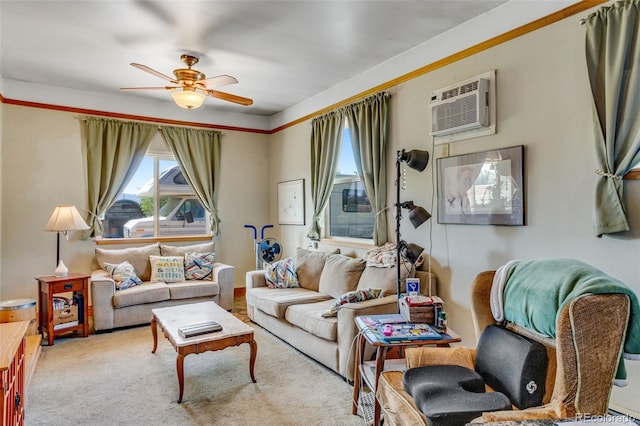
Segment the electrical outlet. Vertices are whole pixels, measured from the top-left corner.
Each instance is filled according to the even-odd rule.
[[[440,157],[448,157],[449,155],[449,144],[444,144],[440,145]]]

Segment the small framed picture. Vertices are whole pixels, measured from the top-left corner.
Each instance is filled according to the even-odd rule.
[[[524,208],[524,146],[513,147],[437,159],[438,223],[449,224],[512,225],[525,225]]]
[[[285,182],[281,182],[277,184],[278,220],[280,225],[305,225],[305,211],[304,188],[304,179],[299,179]]]

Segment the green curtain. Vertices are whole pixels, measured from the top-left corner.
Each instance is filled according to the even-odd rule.
[[[636,1],[615,2],[611,6],[601,8],[586,19],[586,61],[593,100],[595,144],[598,169],[595,171],[599,176],[596,187],[594,218],[594,231],[596,236],[600,237],[604,234],[630,230],[626,217],[623,193],[623,177],[640,159],[640,69],[639,10],[640,2]]]
[[[149,124],[94,117],[87,117],[82,121],[86,147],[88,200],[88,208],[90,215],[88,222],[90,229],[84,233],[85,237],[95,237],[101,228],[99,218],[111,204],[113,204],[122,193],[143,159],[157,126]]]
[[[221,132],[202,129],[162,126],[161,134],[173,153],[187,181],[194,190],[198,198],[210,215],[211,231],[214,236],[219,235],[219,225],[221,221],[218,212],[218,208],[221,148]]]
[[[354,156],[357,170],[364,185],[366,193],[376,212],[376,217],[373,235],[373,240],[376,247],[388,242],[386,205],[387,201],[386,148],[388,135],[389,109],[390,94],[386,93],[379,93],[364,100],[345,107],[344,111],[348,121]]]
[[[313,240],[319,240],[322,228],[322,212],[330,198],[340,154],[341,146],[341,134],[343,127],[343,114],[338,112],[331,112],[312,120],[311,147],[311,194],[314,208],[312,222],[307,237]]]

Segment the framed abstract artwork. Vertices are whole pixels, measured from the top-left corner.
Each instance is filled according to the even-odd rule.
[[[509,225],[513,226],[524,225],[524,145],[501,149],[441,158],[437,159],[438,223],[452,224]]]
[[[278,223],[282,225],[305,225],[305,211],[304,188],[304,179],[295,180],[277,183]]]

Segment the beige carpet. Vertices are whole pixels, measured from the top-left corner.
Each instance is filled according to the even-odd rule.
[[[253,325],[258,346],[255,374],[258,383],[252,384],[249,373],[249,344],[218,351],[186,356],[185,361],[185,390],[182,404],[177,404],[178,388],[176,370],[176,353],[168,341],[160,335],[156,354],[151,354],[152,338],[149,325],[101,334],[92,334],[86,338],[57,338],[54,347],[44,347],[34,376],[27,392],[26,425],[324,425],[363,425],[363,418],[351,414],[352,387],[338,375],[299,352],[258,326]],[[244,319],[243,299],[238,302],[233,312]]]

